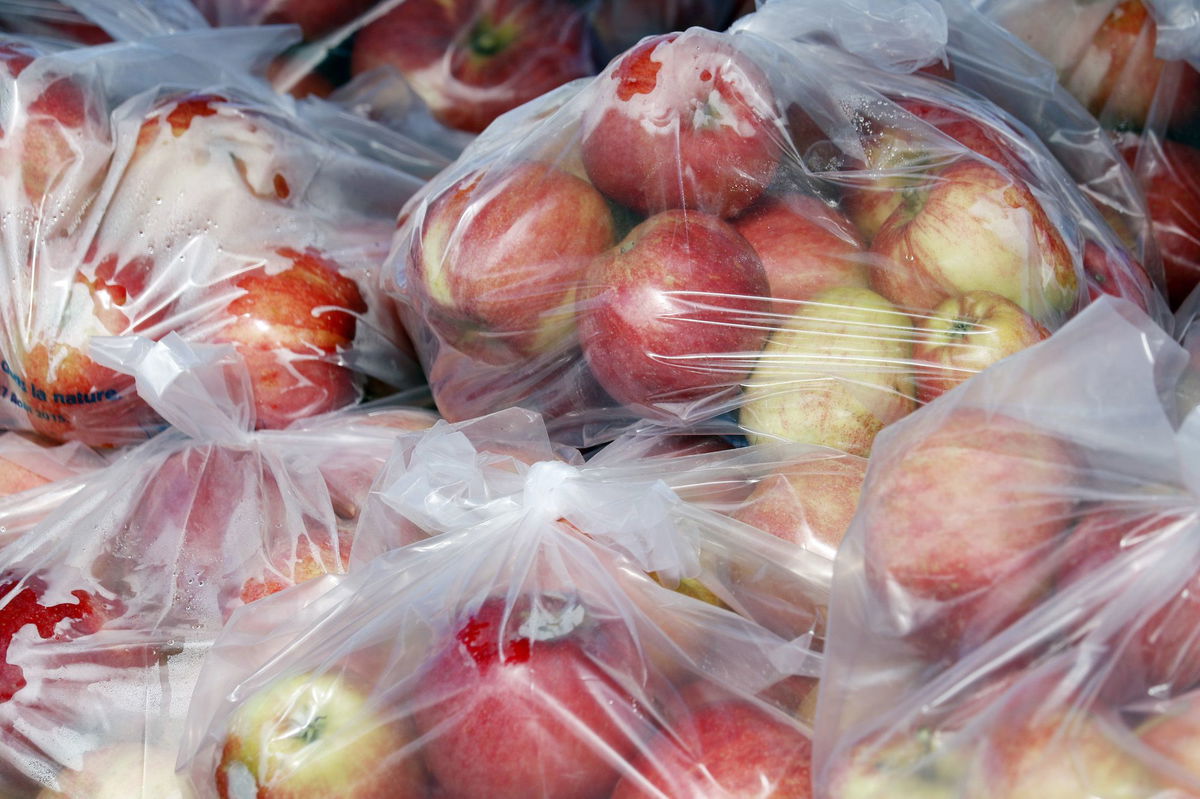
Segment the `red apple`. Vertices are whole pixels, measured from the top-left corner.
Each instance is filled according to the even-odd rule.
[[[574,327],[572,304],[590,260],[612,245],[614,233],[612,216],[603,198],[585,181],[549,165],[528,162],[488,173],[475,173],[457,182],[429,204],[418,234],[414,234],[408,266],[410,284],[419,294],[427,321],[452,347],[488,363],[508,363],[560,348],[569,340]]]
[[[1126,251],[1110,251],[1089,239],[1085,243],[1083,266],[1090,301],[1094,301],[1105,295],[1128,299],[1148,314],[1155,304],[1158,291],[1143,266]]]
[[[587,278],[591,293],[581,305],[578,324],[586,361],[602,386],[614,399],[647,413],[670,414],[663,404],[691,403],[731,393],[750,370],[766,336],[753,317],[767,309],[770,287],[761,262],[749,244],[729,225],[703,212],[669,211],[655,215],[632,230],[621,244],[593,262]]]
[[[876,263],[871,277],[876,290],[902,308],[931,310],[948,297],[973,290],[987,290],[1003,296],[1039,319],[1052,319],[1075,306],[1078,282],[1070,249],[1026,185],[985,163],[965,160],[944,168],[925,187],[909,189],[905,202],[886,221],[873,241],[872,250],[883,259]]]
[[[592,73],[589,41],[582,10],[566,0],[406,0],[361,30],[355,38],[352,67],[355,74],[388,65],[398,70],[429,107],[436,118],[451,128],[480,133],[499,115],[572,80]]]
[[[756,706],[740,701],[728,701],[706,706],[680,721],[649,744],[649,748],[633,765],[639,777],[625,776],[613,792],[612,799],[637,799],[666,796],[676,799],[712,799],[716,797],[755,797],[763,799],[807,799],[812,796],[811,761],[811,741],[797,728],[776,718]]]
[[[847,455],[836,458],[824,458],[798,462],[758,483],[753,492],[733,514],[733,518],[832,559],[836,554],[855,514],[866,471],[866,459]]]
[[[154,797],[158,799],[192,799],[195,795],[184,779],[175,773],[176,753],[154,743],[139,742],[112,744],[87,752],[78,768],[64,770],[55,777],[54,787],[47,787],[37,794],[37,799],[129,799],[133,797]]]
[[[373,695],[344,676],[332,673],[304,674],[281,678],[258,690],[239,704],[225,731],[220,760],[214,775],[215,790],[221,799],[242,799],[248,795],[261,799],[301,799],[305,797],[354,797],[358,799],[422,799],[426,795],[421,765],[412,749],[413,737],[402,718],[384,704],[381,696]]]
[[[674,208],[690,208],[729,218],[750,205],[770,183],[782,153],[783,125],[765,73],[724,36],[696,28],[682,34],[670,34],[645,40],[613,64],[597,80],[582,119],[582,156],[588,176],[602,193],[641,213],[651,214]]]
[[[899,633],[936,657],[956,659],[961,649],[986,640],[1020,616],[1048,588],[1050,576],[1048,562],[1055,541],[1072,515],[1078,468],[1066,442],[1014,418],[973,409],[951,408],[934,428],[914,426],[910,438],[894,438],[864,494],[859,512],[864,528],[866,577],[879,606],[872,611],[883,622],[892,614]]]
[[[844,285],[869,287],[869,271],[862,240],[847,219],[816,197],[797,194],[790,194],[761,201],[734,222],[735,228],[752,246],[763,263],[777,309],[782,313],[792,313],[795,302],[804,301],[826,289]]]
[[[256,3],[262,7],[259,18],[253,21],[262,24],[295,24],[300,26],[306,39],[313,39],[351,22],[358,16],[369,10],[376,0],[251,0],[248,6],[253,7]]]
[[[1200,692],[1193,692],[1171,702],[1163,712],[1153,715],[1137,728],[1137,733],[1143,743],[1169,761],[1174,770],[1161,769],[1159,775],[1167,786],[1176,788],[1188,796],[1195,796],[1200,789]],[[1191,775],[1190,781],[1183,779],[1184,775]]]
[[[1156,137],[1127,135],[1121,138],[1121,150],[1130,166],[1136,170],[1144,190],[1156,241],[1163,260],[1168,297],[1173,308],[1178,306],[1200,282],[1200,150]]]
[[[1137,684],[1157,694],[1163,685],[1175,695],[1200,683],[1200,643],[1195,634],[1200,618],[1200,574],[1199,570],[1182,588],[1168,588],[1157,595],[1144,597],[1145,607],[1150,613],[1131,619],[1124,630],[1129,640],[1119,657]],[[1056,581],[1060,589],[1087,578],[1089,574],[1171,527],[1189,523],[1187,516],[1101,506],[1088,512],[1070,533],[1059,553]]]
[[[428,738],[424,759],[443,795],[464,799],[598,799],[608,796],[618,778],[617,763],[632,758],[647,727],[628,688],[643,667],[630,634],[622,621],[603,619],[576,599],[555,594],[523,595],[511,605],[502,599],[488,600],[470,615],[433,657],[419,679],[414,694],[422,700],[415,714],[417,729]]]
[[[928,315],[918,319],[918,331],[913,354],[919,365],[916,370],[917,399],[923,402],[929,402],[1000,360],[1037,343],[1050,335],[1047,329],[1013,302],[989,291],[972,291],[943,301]]]
[[[285,547],[281,541],[275,541],[270,552],[265,553],[268,565],[261,575],[247,579],[241,588],[240,599],[243,604],[248,604],[302,582],[329,574],[344,574],[349,560],[353,536],[353,531],[338,530],[336,549],[327,532],[318,530],[311,538],[305,535],[298,536],[291,547]]]

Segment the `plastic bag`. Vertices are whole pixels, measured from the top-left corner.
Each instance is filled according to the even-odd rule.
[[[399,432],[429,426],[435,417],[412,409],[348,411],[315,421],[312,429],[252,431],[251,382],[231,347],[190,348],[176,335],[161,341],[110,339],[96,345],[105,364],[120,365],[135,377],[139,392],[174,428],[124,453],[35,526],[0,550],[0,789],[8,797],[183,797],[173,778],[174,759],[197,670],[207,648],[234,609],[296,583],[346,570],[359,510],[367,495],[359,475],[382,467]]]
[[[1090,308],[1058,333],[886,431],[876,444],[857,515],[836,562],[830,628],[815,730],[817,797],[1154,797],[1193,795],[1200,782],[1194,759],[1171,766],[1180,723],[1166,720],[1200,680],[1195,633],[1195,582],[1199,567],[1195,414],[1176,429],[1173,394],[1188,358],[1163,332],[1129,304],[1105,300]]]
[[[0,47],[6,68],[0,75],[0,180],[7,220],[0,230],[1,264],[9,290],[0,331],[3,371],[1,425],[106,447],[142,440],[163,426],[161,420],[131,393],[131,381],[96,363],[87,350],[93,336],[136,334],[157,338],[173,331],[194,342],[233,343],[251,371],[257,425],[273,428],[358,401],[368,380],[401,389],[420,379],[392,304],[372,289],[399,206],[422,180],[362,155],[299,116],[292,105],[239,71],[276,45],[279,31],[263,30],[187,33],[133,44],[47,53],[31,43],[12,40]],[[222,66],[208,57],[214,47],[224,48]]]
[[[1105,0],[1101,2],[1047,2],[1043,0],[973,0],[982,11],[1021,37],[1056,66],[1063,84],[1111,131],[1120,133],[1118,144],[1146,193],[1157,242],[1163,259],[1172,307],[1178,306],[1200,280],[1200,153],[1200,67],[1200,7],[1192,0]]]
[[[488,498],[472,491],[473,479],[514,478],[510,467],[448,456],[474,450],[466,437],[440,426],[421,437],[419,461],[400,450],[377,486],[378,497],[418,519],[457,520],[438,537],[382,554],[320,592],[299,587],[266,600],[252,613],[236,613],[205,663],[187,727],[186,768],[199,797],[316,789],[326,795],[505,797],[570,799],[574,797],[809,795],[808,728],[791,714],[808,694],[820,658],[803,639],[780,638],[737,614],[655,584],[644,572],[690,576],[696,570],[675,529],[693,517],[655,481],[602,481],[562,462],[537,462],[520,476],[520,495]],[[444,471],[459,467],[467,487],[446,482]],[[359,542],[371,534],[365,518]]]
[[[504,117],[408,206],[385,276],[406,305],[406,320],[443,416],[462,420],[511,404],[544,412],[556,438],[575,445],[599,443],[646,420],[682,426],[734,412],[753,441],[786,437],[865,456],[877,431],[989,363],[1044,337],[1088,301],[1081,268],[1089,242],[1134,281],[1136,264],[1028,129],[971,93],[905,70],[938,57],[940,45],[931,41],[922,53],[897,34],[894,45],[856,54],[816,42],[808,19],[783,2],[768,5],[724,35],[699,30],[648,40],[620,58],[593,82],[565,87]],[[862,42],[893,29],[895,15],[941,9],[927,4],[856,15]]]

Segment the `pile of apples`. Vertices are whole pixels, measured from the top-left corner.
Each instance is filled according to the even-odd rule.
[[[405,372],[404,338],[387,300],[371,296],[370,286],[389,235],[390,215],[405,196],[329,202],[354,190],[336,181],[363,173],[350,155],[337,155],[335,144],[302,132],[285,116],[256,100],[212,93],[169,92],[133,97],[116,109],[95,78],[56,64],[53,55],[16,42],[0,45],[0,89],[7,99],[0,131],[0,172],[9,220],[0,233],[5,247],[4,274],[9,287],[0,345],[3,361],[2,395],[6,426],[97,446],[116,446],[143,440],[164,425],[133,392],[133,379],[88,354],[93,337],[138,334],[155,340],[174,332],[192,341],[233,346],[247,364],[254,391],[254,415],[260,427],[277,427],[358,401],[367,374],[398,386],[413,378]]]
[[[723,35],[696,30],[645,39],[572,98],[529,111],[533,134],[507,148],[470,150],[408,209],[393,257],[400,297],[413,309],[407,319],[441,412],[449,419],[467,418],[512,404],[540,409],[567,435],[591,443],[638,418],[683,425],[735,411],[750,439],[788,438],[867,455],[876,432],[996,361],[1041,340],[1102,289],[1149,304],[1155,291],[1145,272],[1106,228],[1078,228],[1071,213],[1083,206],[1040,148],[992,108],[916,76],[891,79],[861,72],[881,88],[822,126],[789,92],[769,45],[750,33]]]

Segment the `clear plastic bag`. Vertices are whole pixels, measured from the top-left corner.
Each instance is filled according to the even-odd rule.
[[[173,334],[156,343],[130,336],[96,343],[97,358],[132,375],[141,396],[175,428],[123,453],[0,552],[0,793],[7,797],[90,799],[113,796],[188,797],[173,776],[175,757],[196,674],[209,645],[233,610],[299,582],[345,571],[352,552],[354,531],[372,473],[382,468],[400,431],[426,428],[436,417],[413,409],[350,409],[312,422],[312,429],[253,431],[251,381],[231,346],[191,347]]]
[[[823,797],[1159,797],[1193,795],[1200,782],[1194,762],[1170,763],[1180,724],[1168,721],[1200,680],[1195,633],[1195,581],[1199,568],[1195,414],[1177,428],[1174,393],[1188,360],[1183,350],[1132,305],[1104,299],[1050,338],[900,423],[881,436],[871,462],[857,515],[836,562],[829,634],[816,726],[816,795]]]
[[[286,590],[233,618],[207,658],[196,693],[183,752],[198,797],[233,797],[248,792],[317,790],[324,795],[503,797],[678,797],[809,796],[808,726],[797,717],[821,661],[809,637],[780,637],[736,613],[659,585],[647,572],[668,583],[700,574],[685,528],[732,523],[688,507],[659,481],[610,478],[557,461],[541,461],[514,473],[520,459],[503,462],[472,445],[468,433],[441,424],[423,436],[405,438],[372,497],[441,534],[382,554],[323,585]],[[366,516],[355,547],[374,534]],[[520,486],[517,493],[497,493],[500,484]]]
[[[397,210],[423,179],[363,155],[307,120],[295,107],[240,70],[277,45],[279,30],[182,33],[125,45],[46,52],[40,46],[13,39],[0,46],[6,68],[0,76],[0,184],[7,220],[0,230],[0,265],[9,289],[0,334],[3,367],[1,426],[107,447],[139,441],[161,428],[162,421],[131,392],[132,381],[96,363],[87,350],[93,336],[136,334],[157,338],[173,332],[200,343],[231,343],[247,363],[255,393],[255,421],[272,428],[360,400],[367,380],[402,389],[420,379],[391,301],[373,289]],[[222,65],[210,59],[212,48],[224,48]]]
[[[504,117],[408,205],[385,276],[405,304],[406,320],[443,416],[461,420],[514,404],[545,414],[557,439],[590,446],[651,420],[685,426],[733,412],[754,441],[783,437],[866,455],[878,430],[995,360],[1043,338],[1089,300],[1082,269],[1088,246],[1096,247],[1136,285],[1138,267],[1060,166],[1025,127],[974,94],[909,70],[940,57],[944,41],[906,38],[900,31],[925,30],[920,19],[898,26],[895,16],[937,19],[937,4],[892,5],[848,16],[836,28],[845,40],[892,42],[858,52],[818,42],[810,20],[784,1],[761,8],[726,35],[698,30],[643,41],[590,83],[567,86]]]
[[[1146,195],[1172,307],[1178,306],[1200,280],[1200,153],[1200,35],[1200,8],[1194,0],[1105,0],[1101,2],[1059,2],[1039,0],[973,0],[983,12],[1014,32],[1050,61],[1058,71],[1061,82],[1118,138],[1118,145],[1138,179]]]

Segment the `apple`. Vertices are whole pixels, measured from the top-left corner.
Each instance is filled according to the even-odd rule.
[[[866,471],[866,460],[850,455],[799,461],[759,482],[752,493],[731,516],[735,519],[833,560],[856,511]]]
[[[1127,641],[1119,657],[1132,679],[1152,693],[1157,693],[1163,685],[1178,694],[1200,683],[1200,642],[1194,634],[1200,619],[1200,574],[1200,570],[1182,587],[1160,590],[1157,595],[1143,598],[1144,609],[1153,611],[1130,619],[1124,633]],[[1063,542],[1058,555],[1056,582],[1061,589],[1088,577],[1092,572],[1170,528],[1190,523],[1187,515],[1101,505],[1086,512]]]
[[[1163,711],[1150,717],[1137,728],[1137,734],[1143,743],[1167,760],[1177,770],[1173,773],[1161,768],[1159,775],[1167,786],[1176,788],[1186,795],[1195,795],[1200,788],[1200,692],[1194,692],[1174,699]],[[1191,780],[1181,779],[1184,774],[1191,775]]]
[[[243,584],[239,599],[244,605],[308,580],[331,574],[344,574],[349,560],[354,530],[345,531],[338,529],[336,547],[328,531],[316,530],[312,536],[301,535],[296,538],[291,547],[285,547],[282,541],[275,541],[266,554],[268,565],[261,575],[248,578]]]
[[[560,348],[570,338],[574,328],[572,305],[590,261],[613,244],[615,223],[605,201],[588,182],[547,164],[524,162],[509,167],[467,175],[438,196],[428,206],[418,232],[414,232],[408,264],[409,285],[418,293],[421,310],[429,323],[453,348],[492,365],[510,363]]]
[[[853,166],[870,170],[873,174],[856,180],[854,188],[847,193],[844,204],[848,216],[866,239],[872,240],[884,223],[906,200],[906,190],[924,186],[939,169],[964,155],[951,144],[945,144],[916,122],[901,126],[888,117],[879,119],[863,116],[861,139],[865,162]],[[1011,129],[1000,128],[995,121],[973,117],[955,108],[915,98],[897,98],[894,102],[900,108],[976,154],[985,157],[1014,175],[1024,176],[1029,172],[1005,135],[1016,135]]]
[[[829,446],[859,456],[868,455],[877,431],[915,410],[912,372],[912,321],[881,296],[864,288],[844,287],[823,291],[778,326],[757,361],[755,371],[746,382],[738,421],[753,444],[779,439]]]
[[[582,156],[587,175],[602,193],[642,214],[650,214],[685,207],[729,218],[752,204],[770,183],[782,154],[783,126],[768,79],[755,63],[724,36],[699,29],[649,38],[614,62],[595,82],[582,116]]]
[[[1135,169],[1144,190],[1155,238],[1163,261],[1168,297],[1173,308],[1178,306],[1200,282],[1200,150],[1158,137],[1127,134],[1120,138],[1120,148],[1131,168]]]
[[[338,265],[312,248],[301,252],[285,247],[276,253],[291,265],[273,274],[263,267],[240,274],[229,281],[239,293],[224,309],[230,320],[209,339],[215,343],[232,343],[250,372],[257,426],[261,428],[282,428],[296,420],[349,405],[357,399],[353,373],[335,358],[353,344],[358,317],[368,309],[356,283],[341,273]]]
[[[352,70],[356,75],[381,66],[391,66],[401,73],[439,121],[453,128],[478,134],[497,117],[569,81],[592,73],[590,43],[582,10],[567,0],[406,0],[359,31],[353,47]]]
[[[1037,343],[1051,335],[1045,327],[1010,300],[989,291],[971,291],[962,295],[949,298],[934,308],[929,315],[919,318],[917,338],[912,356],[918,363],[916,370],[917,399],[924,403],[930,402],[998,361]]]
[[[426,796],[421,764],[412,751],[413,738],[402,718],[382,704],[382,698],[353,683],[349,677],[330,673],[283,676],[257,690],[238,705],[223,736],[220,760],[214,775],[215,790],[221,799],[240,799],[249,795],[261,799],[300,799],[304,797],[355,797],[361,799],[419,799]]]
[[[1050,586],[1054,546],[1073,514],[1079,468],[1067,443],[1023,421],[997,413],[951,406],[931,425],[911,427],[909,435],[893,438],[888,452],[876,455],[878,464],[857,511],[864,528],[864,554],[867,582],[878,606],[871,610],[879,625],[890,627],[935,657],[955,660],[962,650],[989,639],[1028,609]]]
[[[376,0],[251,0],[248,4],[244,2],[240,5],[253,9],[256,5],[260,7],[254,21],[260,24],[296,24],[302,29],[305,39],[313,39],[351,22],[357,17],[369,10]],[[237,20],[242,25],[250,20]]]
[[[133,797],[154,797],[158,799],[193,799],[195,795],[185,780],[175,774],[175,752],[149,742],[111,744],[85,753],[80,768],[64,770],[56,776],[54,786],[45,788],[37,795],[37,799],[129,799]]]
[[[624,776],[612,794],[612,799],[634,799],[669,796],[673,799],[710,799],[714,797],[759,797],[763,799],[807,799],[812,796],[811,759],[811,740],[796,727],[747,702],[732,700],[703,707],[659,735],[632,765],[639,777]]]
[[[795,310],[795,303],[807,300],[822,290],[839,286],[869,287],[869,271],[862,240],[848,220],[819,198],[798,194],[789,194],[762,200],[734,222],[734,227],[751,245],[763,263],[778,313],[787,314]]]
[[[630,689],[644,667],[624,622],[602,617],[575,598],[556,594],[522,594],[511,604],[502,598],[487,600],[470,614],[435,652],[416,683],[414,693],[421,701],[414,714],[417,730],[426,738],[425,761],[442,794],[460,799],[598,799],[608,796],[618,778],[617,763],[632,758],[649,728]]]
[[[847,751],[837,752],[830,762],[828,796],[832,799],[962,799],[961,782],[966,771],[961,753],[943,746],[936,729],[900,730],[888,736],[872,735],[854,745]]]
[[[1093,240],[1086,240],[1084,249],[1083,266],[1090,301],[1094,301],[1105,295],[1128,299],[1148,314],[1157,301],[1158,291],[1144,267],[1125,250],[1114,251],[1105,249]]]
[[[731,394],[748,372],[763,344],[764,332],[754,316],[762,313],[770,295],[767,276],[753,248],[727,223],[704,212],[675,210],[659,213],[634,228],[619,245],[594,261],[586,276],[590,293],[581,301],[578,325],[584,355],[597,380],[614,399],[650,415],[671,415],[662,405],[693,403]]]
[[[1032,193],[1022,182],[982,162],[962,161],[944,168],[928,185],[906,191],[905,203],[889,217],[873,240],[872,251],[883,259],[875,264],[871,279],[876,290],[903,309],[929,311],[948,297],[973,290],[989,290],[1012,301],[1038,319],[1052,319],[1070,310],[1076,303],[1078,283],[1071,251]]]
[[[1059,71],[1060,83],[1108,128],[1142,128],[1145,124],[1160,85],[1174,89],[1169,110],[1173,124],[1184,127],[1193,119],[1200,102],[1200,76],[1185,63],[1169,64],[1154,57],[1157,34],[1154,20],[1142,0],[1123,0],[1119,2],[1095,4],[1082,0],[1065,3],[1058,0],[1044,0],[1039,4],[1022,6],[1020,14],[1000,20],[1053,63]]]

